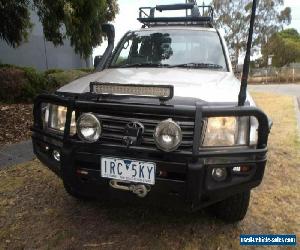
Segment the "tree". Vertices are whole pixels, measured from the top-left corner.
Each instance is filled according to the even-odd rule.
[[[69,38],[72,46],[74,47],[76,53],[79,53],[82,57],[86,58],[91,55],[92,49],[102,43],[104,34],[101,29],[102,24],[113,20],[118,12],[118,6],[116,0],[28,0],[0,0],[0,19],[1,23],[0,30],[0,38],[7,42],[11,46],[16,47],[27,38],[31,27],[29,10],[32,9],[36,11],[43,26],[44,33],[46,41],[51,41],[55,46],[59,45],[63,45],[64,39]]]
[[[300,62],[300,34],[294,29],[287,29],[280,32],[273,34],[268,41],[262,48],[262,52],[264,64],[265,65],[267,64],[268,56],[273,55],[272,65],[276,67],[281,67],[289,64],[295,62]]]
[[[212,0],[216,16],[216,26],[219,28],[224,30],[225,34],[225,39],[228,45],[230,53],[234,58],[235,63],[237,63],[240,53],[245,51],[248,37],[248,31],[251,14],[252,0]],[[270,36],[279,30],[283,28],[283,26],[291,22],[291,9],[288,7],[280,11],[280,7],[284,4],[284,0],[259,0],[255,24],[255,28],[253,36],[253,48],[257,49],[264,45]]]
[[[18,0],[14,1],[0,0],[0,38],[10,45],[10,46],[15,47],[19,46],[22,41],[27,39],[29,33],[32,26],[30,22],[30,16],[28,8],[28,4],[29,4],[28,0]]]

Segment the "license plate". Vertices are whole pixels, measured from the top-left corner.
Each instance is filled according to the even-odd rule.
[[[153,185],[155,184],[155,171],[156,165],[152,162],[146,162],[134,160],[114,158],[112,157],[101,157],[101,177],[119,180],[146,184]]]

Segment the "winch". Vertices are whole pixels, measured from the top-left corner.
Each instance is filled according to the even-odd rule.
[[[109,185],[113,188],[126,191],[129,191],[135,194],[140,198],[145,198],[149,191],[150,193],[151,188],[149,185],[139,184],[131,184],[130,182],[114,180],[110,180]]]

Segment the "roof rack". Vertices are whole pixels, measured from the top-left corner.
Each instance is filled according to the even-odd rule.
[[[214,14],[213,7],[209,5],[201,5],[199,6],[193,3],[188,3],[184,4],[162,5],[158,5],[155,7],[139,7],[139,16],[138,20],[142,23],[144,27],[148,27],[166,25],[195,25],[200,26],[213,27],[212,22],[213,24],[213,20]],[[170,11],[172,10],[186,10],[186,14],[189,9],[191,14],[181,17],[155,17],[155,12],[157,11],[161,12],[166,11]]]

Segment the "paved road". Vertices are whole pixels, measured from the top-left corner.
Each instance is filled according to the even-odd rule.
[[[270,92],[275,93],[288,95],[293,96],[300,97],[300,84],[283,84],[279,85],[277,84],[274,84],[270,85],[249,85],[249,89],[250,91],[263,92]]]
[[[20,143],[7,146],[0,148],[0,168],[22,163],[34,159],[34,155],[33,153],[31,140],[27,141],[25,141]]]

